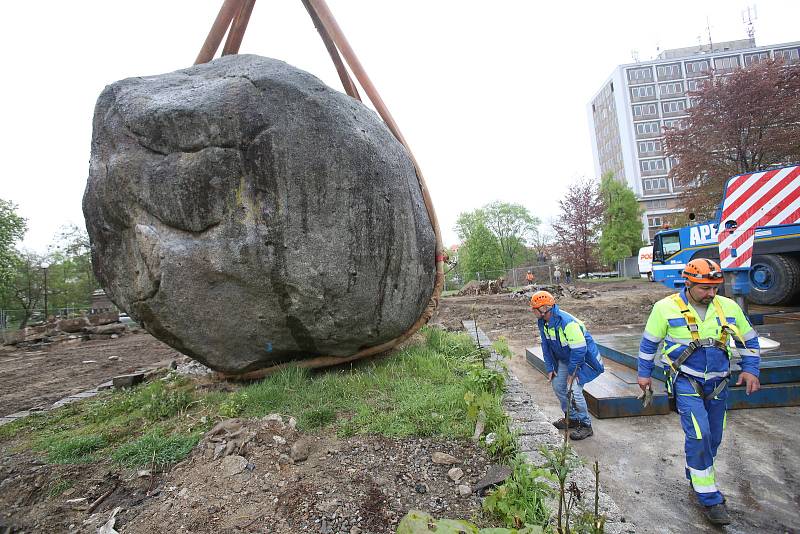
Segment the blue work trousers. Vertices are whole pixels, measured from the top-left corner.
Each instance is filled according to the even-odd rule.
[[[591,420],[583,393],[583,388],[576,378],[572,385],[572,389],[574,401],[574,406],[570,406],[569,414],[570,420],[574,420],[586,425],[591,425]],[[567,413],[568,403],[568,389],[567,385],[568,373],[568,363],[559,360],[557,372],[551,383],[556,396],[560,402],[561,408],[564,413]]]
[[[727,387],[714,398],[708,399],[700,397],[684,375],[679,375],[674,385],[676,404],[685,436],[686,476],[690,481],[700,503],[705,506],[711,506],[723,502],[724,498],[717,486],[715,474],[714,462],[726,422],[726,404],[728,393]],[[705,381],[696,379],[703,389],[704,397],[712,393],[722,379],[716,378]]]

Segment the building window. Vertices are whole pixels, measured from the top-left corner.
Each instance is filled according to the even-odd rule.
[[[651,98],[655,97],[655,87],[652,85],[648,85],[644,86],[639,86],[631,88],[631,92],[632,98],[638,99]]]
[[[641,83],[649,81],[652,81],[652,71],[650,67],[640,68],[628,69],[627,72],[629,83]]]
[[[752,64],[761,62],[769,60],[769,53],[765,51],[751,54],[744,54],[744,65],[748,66]]]
[[[648,192],[652,191],[663,190],[667,190],[667,182],[666,178],[656,178],[646,179],[642,180],[643,186],[644,191]]]
[[[698,75],[708,73],[709,69],[709,65],[707,60],[701,60],[697,61],[686,62],[685,65],[687,76],[692,75]]]
[[[664,120],[664,128],[681,128],[683,127],[683,123],[681,119],[667,119],[669,120]]]
[[[658,120],[653,122],[645,122],[636,124],[636,129],[637,135],[651,135],[660,133],[660,126]]]
[[[686,107],[686,102],[683,100],[676,101],[662,102],[662,111],[665,113],[675,113],[685,111]]]
[[[640,153],[645,153],[660,152],[662,148],[661,141],[657,140],[652,141],[642,141],[638,142],[638,148]]]
[[[681,71],[680,64],[672,64],[668,65],[660,65],[656,67],[657,72],[657,76],[659,80],[672,79],[681,77]]]
[[[800,59],[800,54],[797,48],[790,49],[776,50],[775,49],[774,54],[775,59],[782,59],[785,63],[790,64],[798,62]]]
[[[637,117],[649,115],[654,115],[658,112],[655,104],[640,104],[633,106],[633,113],[634,117]]]
[[[684,91],[682,82],[674,82],[672,83],[661,84],[659,87],[660,93],[663,96],[667,96],[682,95]]]
[[[653,159],[651,160],[644,160],[640,161],[640,167],[643,172],[661,172],[665,171],[665,163],[663,159]]]
[[[688,80],[687,84],[689,92],[694,92],[702,90],[704,84],[705,84],[706,80],[701,79],[699,80]]]
[[[650,201],[646,201],[646,206],[648,210],[663,209],[667,208],[667,200],[652,200]]]
[[[739,66],[738,57],[734,56],[730,56],[728,57],[722,57],[714,59],[715,70],[727,73],[732,71]]]
[[[662,218],[659,216],[656,216],[652,217],[648,217],[648,223],[649,227],[653,228],[656,227],[661,227],[662,223]]]

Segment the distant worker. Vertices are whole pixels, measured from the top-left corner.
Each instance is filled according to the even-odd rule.
[[[567,430],[567,417],[569,417],[570,439],[581,440],[593,435],[592,423],[583,393],[583,387],[602,373],[604,369],[598,349],[592,337],[582,322],[558,307],[552,294],[546,291],[537,291],[531,298],[530,305],[536,317],[541,339],[542,348],[547,375],[564,414],[564,418],[552,423],[560,430]],[[570,389],[572,393],[572,400],[569,394]]]
[[[533,271],[528,270],[526,274],[526,281],[528,285],[530,285],[534,284],[535,278],[532,272]]]
[[[571,284],[572,282],[572,274],[570,269],[568,267],[565,272],[565,281],[567,284]]]
[[[731,522],[725,503],[725,499],[717,486],[715,474],[715,459],[725,425],[731,355],[739,353],[741,371],[736,385],[746,384],[746,395],[760,390],[759,373],[760,351],[758,337],[742,310],[733,300],[716,295],[723,282],[723,274],[716,262],[706,259],[695,259],[688,263],[682,273],[685,283],[685,289],[656,302],[649,317],[640,345],[638,364],[638,384],[645,393],[651,388],[654,361],[658,345],[664,340],[662,355],[665,370],[669,372],[667,388],[676,405],[685,437],[686,474],[708,520],[715,525],[725,525]],[[737,349],[729,348],[729,338],[733,338]]]
[[[555,282],[555,284],[560,284],[561,274],[561,272],[557,266],[554,272],[553,271],[553,275]]]

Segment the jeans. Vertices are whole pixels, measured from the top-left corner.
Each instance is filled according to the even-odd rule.
[[[577,378],[572,383],[572,388],[574,403],[574,407],[570,406],[569,416],[571,420],[575,420],[590,427],[591,420],[583,393],[583,387],[579,384]],[[551,383],[556,396],[560,402],[561,408],[564,413],[567,413],[568,401],[567,390],[568,364],[559,360],[557,372]]]

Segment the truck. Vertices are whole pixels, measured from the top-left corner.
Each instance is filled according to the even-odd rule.
[[[653,250],[653,245],[641,247],[638,254],[638,268],[641,278],[646,278],[652,282],[653,280],[652,266]]]
[[[713,220],[676,229],[664,229],[654,236],[652,268],[654,279],[670,288],[682,287],[681,271],[691,259],[706,258],[718,261],[734,282],[725,289],[737,295],[746,295],[750,303],[765,305],[785,305],[795,302],[800,296],[800,164],[738,175],[727,180],[720,205]]]

